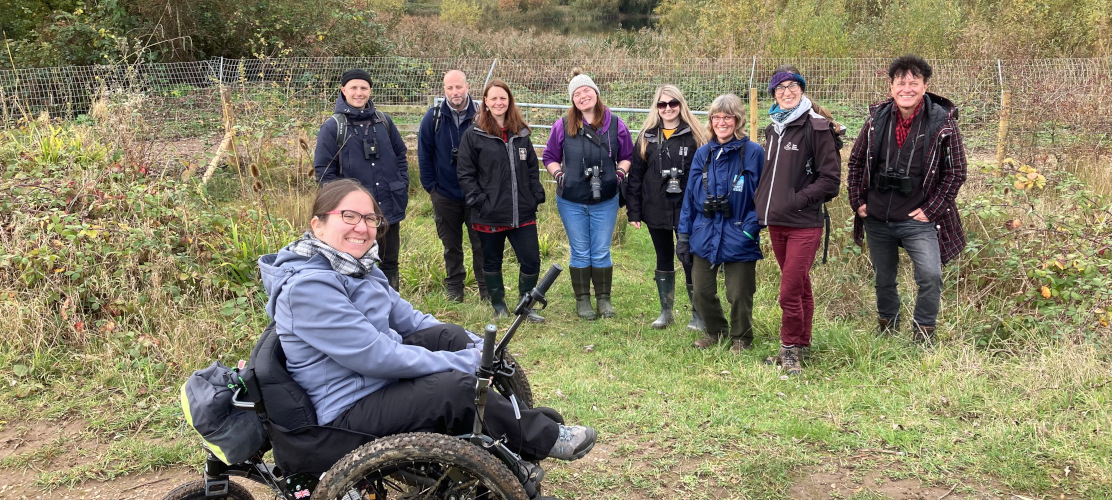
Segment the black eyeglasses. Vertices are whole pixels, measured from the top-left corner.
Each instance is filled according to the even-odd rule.
[[[386,223],[386,219],[381,215],[373,213],[369,214],[364,214],[351,210],[335,210],[325,213],[331,215],[339,214],[343,222],[353,226],[358,224],[360,220],[364,221],[368,227],[381,227]]]
[[[794,92],[800,89],[800,85],[796,82],[792,82],[785,85],[781,85],[774,88],[774,95],[778,95],[787,92]]]
[[[656,104],[656,107],[661,110],[670,107],[677,110],[680,106],[680,102],[674,99],[666,102],[662,101],[658,101]]]

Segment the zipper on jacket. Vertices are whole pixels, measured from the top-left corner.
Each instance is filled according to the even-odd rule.
[[[514,141],[515,137],[508,137],[506,143],[507,153],[510,161],[511,185],[512,222],[512,227],[516,228],[519,227],[519,209],[517,200],[518,198],[518,188],[516,174],[516,160],[514,148]]]
[[[769,197],[766,203],[766,207],[764,217],[766,224],[768,221],[768,214],[770,207],[774,185],[776,177],[776,172],[778,163],[779,153],[783,135],[781,134],[777,136],[776,157],[773,163],[769,192]]]

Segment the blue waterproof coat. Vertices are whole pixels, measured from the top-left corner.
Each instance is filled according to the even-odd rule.
[[[342,148],[337,148],[337,122],[331,116],[319,129],[314,157],[314,167],[318,182],[323,183],[343,178],[354,178],[371,192],[390,224],[395,224],[405,219],[405,212],[408,202],[409,173],[406,154],[407,148],[397,128],[388,117],[382,122],[371,102],[363,109],[353,109],[345,100],[341,92],[335,104],[334,112],[348,117],[347,137]],[[373,144],[377,150],[378,156],[369,158],[366,149]]]
[[[748,262],[763,259],[759,243],[760,227],[755,207],[755,190],[764,165],[764,150],[760,145],[745,138],[721,144],[714,140],[700,147],[696,152],[691,164],[691,170],[686,189],[677,233],[689,236],[691,252],[715,265],[730,262]],[[721,211],[706,215],[703,208],[708,195],[715,197],[726,196],[732,215],[727,219]]]
[[[265,310],[273,320],[287,359],[286,366],[293,379],[305,390],[313,404],[320,424],[332,422],[362,398],[398,380],[454,370],[473,374],[482,356],[478,349],[466,349],[456,352],[427,350],[422,347],[404,344],[402,339],[417,331],[442,324],[432,316],[417,310],[388,285],[386,277],[376,266],[368,276],[360,278],[343,275],[335,271],[326,257],[322,255],[306,258],[284,248],[276,254],[266,255],[258,259],[263,285],[269,297]]]

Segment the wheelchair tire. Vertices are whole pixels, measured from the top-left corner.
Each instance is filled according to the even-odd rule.
[[[508,383],[516,396],[520,405],[530,409],[534,408],[535,403],[532,392],[531,387],[524,370],[520,364],[507,352],[504,356],[517,367],[514,374],[508,381]]]
[[[406,433],[382,438],[366,444],[348,454],[325,473],[312,495],[313,499],[340,500],[350,498],[400,499],[407,498],[490,500],[527,500],[527,495],[517,478],[494,456],[477,446],[453,436],[429,433]]]
[[[197,480],[179,486],[170,491],[162,500],[206,500],[205,480]],[[254,500],[249,491],[243,486],[234,482],[229,482],[229,490],[226,498],[229,500]]]

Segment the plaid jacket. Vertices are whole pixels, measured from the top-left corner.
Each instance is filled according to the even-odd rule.
[[[965,248],[966,240],[955,201],[959,190],[966,178],[967,164],[962,137],[957,125],[958,111],[952,101],[928,92],[924,97],[929,108],[929,135],[931,139],[926,153],[925,172],[922,188],[927,195],[925,204],[921,208],[928,219],[936,224],[939,232],[939,243],[942,263],[947,262],[955,257]],[[872,176],[873,155],[877,148],[880,134],[875,134],[874,125],[878,117],[888,117],[892,114],[893,100],[889,100],[870,106],[870,115],[853,145],[848,162],[848,199],[854,214],[861,205],[865,204],[865,193],[869,189]],[[854,242],[860,246],[864,243],[864,220],[855,215],[854,228]]]

